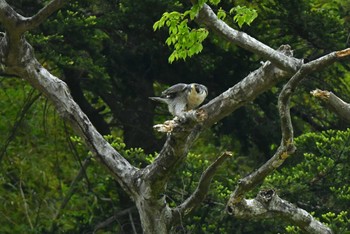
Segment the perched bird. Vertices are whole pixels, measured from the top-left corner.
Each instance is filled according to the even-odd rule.
[[[160,97],[150,97],[150,99],[156,101],[164,103],[168,105],[168,109],[171,114],[175,116],[180,116],[186,111],[192,110],[200,105],[204,100],[208,94],[208,90],[206,86],[200,84],[194,83],[188,84],[180,83],[174,85],[163,91]]]

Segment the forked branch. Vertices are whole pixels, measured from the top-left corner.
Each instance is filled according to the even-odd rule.
[[[53,0],[46,5],[35,15],[31,17],[25,19],[23,25],[23,30],[26,31],[33,29],[37,27],[42,23],[51,15],[58,10],[63,7],[63,5],[70,1],[67,0]]]

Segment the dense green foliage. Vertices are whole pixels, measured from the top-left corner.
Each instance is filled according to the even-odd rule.
[[[148,0],[142,1],[123,0],[119,1],[79,1],[70,3],[28,36],[40,61],[53,73],[67,82],[75,99],[94,124],[133,165],[143,167],[153,159],[163,143],[163,136],[154,134],[152,125],[169,118],[166,108],[148,101],[148,96],[153,96],[168,86],[180,82],[199,82],[209,87],[209,99],[214,97],[240,80],[259,65],[260,58],[227,42],[195,24],[189,2]],[[133,227],[141,233],[137,212],[133,204],[109,174],[94,161],[79,140],[65,124],[44,97],[34,91],[22,81],[12,77],[0,77],[0,84],[0,151],[0,233],[89,233],[114,214],[116,219],[98,233],[132,233]],[[334,65],[320,74],[314,74],[303,82],[293,99],[292,113],[297,139],[298,152],[289,159],[287,164],[268,178],[262,186],[276,189],[281,197],[310,212],[333,228],[336,233],[350,233],[350,220],[349,154],[350,131],[347,125],[309,96],[309,91],[315,88],[330,89],[346,100],[350,100],[350,81],[349,64],[343,62]],[[280,220],[237,220],[224,214],[225,204],[238,179],[248,174],[270,158],[280,140],[279,120],[276,105],[282,83],[270,91],[205,132],[195,144],[185,164],[180,167],[168,186],[167,199],[172,206],[177,205],[194,190],[202,172],[222,151],[231,150],[235,155],[223,165],[212,182],[211,190],[202,206],[181,221],[178,232],[205,233],[299,233],[298,229]],[[350,4],[346,1],[301,0],[229,1],[210,1],[222,19],[235,28],[243,30],[272,47],[276,48],[283,44],[290,44],[297,58],[313,59],[327,52],[350,46],[348,37]],[[45,1],[9,1],[22,15],[31,15],[43,6]],[[86,164],[86,170],[80,169]]]

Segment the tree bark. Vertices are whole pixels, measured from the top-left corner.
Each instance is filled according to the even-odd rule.
[[[237,218],[252,219],[267,219],[279,217],[284,219],[299,227],[302,231],[307,233],[314,234],[332,234],[331,230],[313,217],[306,211],[297,207],[289,202],[282,199],[272,190],[265,190],[259,192],[255,199],[245,199],[235,208],[232,211]]]

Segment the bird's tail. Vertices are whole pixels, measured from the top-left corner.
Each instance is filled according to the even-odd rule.
[[[166,102],[163,98],[159,97],[149,97],[150,100],[151,98],[151,100],[163,103],[167,103]]]

